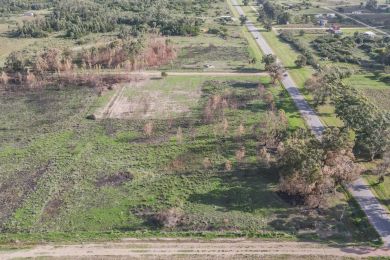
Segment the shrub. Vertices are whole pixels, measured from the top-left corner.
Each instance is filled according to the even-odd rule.
[[[181,209],[177,208],[169,208],[171,209],[166,209],[162,210],[156,214],[154,216],[154,220],[158,225],[163,227],[166,228],[173,228],[180,224],[183,218],[183,213]]]

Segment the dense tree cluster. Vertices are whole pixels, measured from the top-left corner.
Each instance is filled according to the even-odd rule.
[[[132,35],[137,35],[149,29],[159,29],[163,35],[190,35],[194,36],[199,34],[202,20],[193,16],[194,13],[199,14],[207,11],[211,4],[215,3],[215,1],[181,1],[177,0],[173,1],[160,0],[154,1],[141,1],[135,0],[113,1],[90,1],[88,2],[71,0],[73,1],[56,1],[51,3],[54,10],[43,18],[37,18],[32,21],[26,21],[15,30],[13,34],[18,37],[46,37],[50,32],[57,31],[63,31],[66,37],[77,39],[89,33],[100,33],[111,32],[121,25],[125,25],[129,26]],[[183,15],[183,12],[191,15]]]
[[[16,0],[0,0],[0,16],[9,14],[14,13],[22,12],[26,10],[37,10],[46,9],[50,7],[52,7],[54,1],[44,1],[26,0],[22,1]]]
[[[270,1],[266,1],[262,4],[262,8],[259,9],[259,19],[264,21],[265,20],[269,20],[274,21],[274,20],[279,24],[285,24],[291,21],[291,14],[287,11],[286,11],[284,7],[278,4],[274,3]]]
[[[361,64],[361,59],[355,55],[356,50],[360,49],[364,51],[380,64],[386,65],[390,65],[390,37],[368,37],[363,34],[355,33],[354,36],[339,37],[332,35],[321,36],[310,43],[320,56],[325,57],[333,61],[347,62],[357,64]]]
[[[379,109],[364,96],[364,95],[354,88],[346,85],[340,84],[337,90],[337,94],[333,99],[335,104],[337,116],[341,118],[346,126],[354,130],[356,137],[357,147],[359,150],[368,154],[370,159],[372,160],[377,156],[383,155],[390,145],[390,113]]]
[[[281,170],[281,177],[279,185],[280,190],[292,196],[302,199],[307,206],[312,207],[317,207],[322,205],[330,195],[334,193],[337,186],[345,182],[349,182],[359,175],[359,169],[354,162],[354,156],[352,152],[353,142],[349,139],[349,135],[347,129],[330,128],[325,131],[322,139],[320,141],[306,131],[298,131],[291,136],[283,145],[279,147],[279,162]]]
[[[343,121],[345,126],[355,131],[356,139],[356,148],[361,152],[369,155],[368,157],[373,160],[375,156],[383,155],[390,145],[390,113],[381,110],[372,103],[358,90],[343,83],[342,79],[351,75],[351,71],[337,68],[325,68],[317,73],[306,83],[306,87],[314,94],[317,104],[324,103],[329,97],[336,107],[336,115]]]
[[[46,80],[50,80],[54,73],[65,74],[75,77],[73,73],[75,69],[99,69],[104,68],[133,70],[153,67],[165,64],[176,58],[176,48],[166,39],[157,35],[152,35],[147,39],[141,38],[130,40],[118,40],[110,43],[106,46],[90,48],[79,52],[72,52],[68,49],[63,50],[55,48],[50,49],[46,49],[38,53],[32,58],[27,58],[23,52],[12,52],[7,58],[4,66],[1,70],[0,84],[5,85],[10,82],[14,85],[32,85],[37,86],[39,81],[43,84]],[[61,80],[69,80],[62,77]],[[94,84],[87,84],[94,86]]]
[[[356,45],[352,37],[336,37],[332,35],[328,35],[324,36],[320,36],[311,43],[313,47],[321,57],[325,57],[333,61],[353,63],[356,64],[360,64],[360,59],[354,54],[354,50]]]

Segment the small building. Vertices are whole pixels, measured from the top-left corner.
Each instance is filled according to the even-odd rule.
[[[329,13],[325,15],[327,16],[325,17],[330,18],[336,18],[336,14],[334,13]]]
[[[27,12],[23,14],[25,15],[24,16],[34,17],[32,16],[36,15],[32,12]]]
[[[210,64],[206,64],[205,63],[204,68],[208,69],[212,69],[216,67],[215,66]]]
[[[328,29],[328,33],[329,32],[333,34],[340,35],[343,33],[340,26],[335,24],[334,24]]]
[[[378,5],[377,9],[382,11],[386,11],[390,10],[390,4],[381,4],[383,5]]]
[[[371,31],[366,31],[368,32],[364,32],[363,35],[369,38],[371,38],[371,39],[376,37],[376,34],[375,33]]]
[[[220,16],[216,19],[223,21],[232,21],[232,19],[233,21],[232,16],[226,15],[222,16]]]
[[[327,25],[328,21],[327,19],[319,19],[319,21],[318,22],[321,27],[325,27]]]
[[[315,14],[314,17],[318,19],[322,18],[323,16],[323,14]]]

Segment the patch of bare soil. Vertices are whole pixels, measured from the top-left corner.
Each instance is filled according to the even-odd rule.
[[[47,203],[44,209],[41,217],[41,221],[44,222],[51,219],[56,216],[60,213],[61,207],[63,205],[63,201],[59,198],[55,198],[47,202]]]
[[[322,244],[303,242],[285,242],[279,241],[275,242],[256,239],[252,240],[239,239],[235,239],[198,240],[182,239],[178,240],[170,239],[158,239],[150,240],[128,239],[116,243],[112,242],[71,245],[41,245],[28,249],[0,252],[0,259],[47,257],[59,257],[63,259],[101,259],[111,257],[114,259],[130,259],[134,258],[143,259],[247,259],[261,258],[276,259],[282,257],[285,259],[296,259],[300,258],[309,259],[340,259],[346,257],[353,257],[357,258],[381,256],[390,256],[390,251],[385,249],[378,249],[366,247],[333,247]]]
[[[175,90],[168,93],[164,90],[152,89],[147,90],[143,89],[149,80],[144,80],[122,86],[118,91],[118,93],[104,114],[104,117],[123,119],[141,119],[168,118],[173,115],[178,114],[182,115],[190,112],[190,107],[186,104],[177,100],[177,97],[185,97],[189,100],[197,99],[200,95],[200,93],[195,93]],[[137,92],[136,96],[128,97],[124,94],[129,87]]]
[[[97,180],[96,185],[98,187],[109,186],[116,187],[121,185],[126,182],[131,180],[134,178],[132,174],[129,172],[119,172],[112,175],[102,177]]]
[[[35,171],[31,172],[21,171],[17,173],[8,180],[6,180],[2,183],[0,183],[0,223],[2,223],[18,208],[25,198],[29,193],[34,191],[40,178],[47,170],[50,166],[50,162]]]

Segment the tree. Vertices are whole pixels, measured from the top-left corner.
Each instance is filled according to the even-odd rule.
[[[264,23],[264,27],[268,32],[272,31],[272,27],[273,29],[272,25],[272,21],[267,21]]]
[[[149,121],[151,122],[146,123],[144,126],[144,133],[147,137],[151,137],[151,136],[153,133],[154,125],[153,127],[153,122]]]
[[[389,175],[390,173],[390,150],[388,149],[384,154],[382,161],[378,166],[376,170],[378,177],[378,183],[383,183],[384,181],[385,176]]]
[[[306,81],[305,86],[307,89],[313,93],[315,101],[315,105],[324,104],[327,99],[331,97],[331,95],[336,95],[337,93],[336,89],[343,88],[343,84],[341,80],[347,78],[351,75],[351,70],[341,69],[337,67],[325,67],[313,75],[310,79]]]
[[[240,20],[240,24],[243,25],[246,23],[247,19],[248,18],[244,15],[241,15],[239,19]]]
[[[366,8],[369,9],[376,9],[378,6],[378,1],[376,0],[367,0],[366,4]]]
[[[243,2],[244,6],[248,6],[249,2],[249,0],[243,0]]]
[[[302,197],[308,207],[319,207],[326,201],[327,197],[335,192],[337,185],[353,181],[358,175],[360,171],[358,166],[354,162],[354,157],[352,152],[353,142],[349,139],[349,135],[347,129],[329,128],[325,131],[321,141],[315,138],[310,132],[303,130],[297,132],[284,143],[283,149],[279,149],[279,163],[281,175],[279,185],[280,190],[292,196]]]
[[[272,54],[267,54],[269,55],[264,55],[262,58],[262,63],[266,64],[264,65],[269,65],[275,63],[277,61],[277,57],[276,56]]]
[[[277,80],[280,80],[282,76],[283,70],[282,66],[278,63],[271,63],[273,64],[266,65],[265,68],[268,72],[271,77],[272,81],[272,84],[275,84]]]
[[[8,85],[7,84],[9,80],[9,76],[8,78],[7,72],[6,74],[3,70],[0,77],[0,83],[4,85]]]
[[[278,146],[280,142],[284,139],[287,133],[288,125],[288,121],[286,120],[284,111],[280,110],[282,111],[277,112],[273,111],[268,111],[262,119],[259,125],[255,129],[255,134],[258,141],[262,143],[264,147],[274,148]]]
[[[301,68],[302,67],[306,66],[307,62],[307,58],[305,56],[301,55],[300,54],[297,58],[297,60],[295,62],[296,66]]]
[[[288,12],[284,12],[280,14],[277,17],[277,23],[280,24],[288,24],[290,22],[291,18],[291,14]]]
[[[350,86],[342,85],[336,89],[337,95],[333,100],[335,105],[336,110],[335,111],[337,116],[342,119],[345,125],[355,131],[357,148],[362,152],[367,152],[370,160],[374,160],[375,156],[382,155],[390,145],[390,113],[380,110],[373,104],[362,94],[357,90]]]
[[[23,72],[25,71],[28,64],[28,60],[25,58],[25,54],[21,52],[18,52],[14,51],[13,53],[12,51],[6,59],[4,67],[6,71],[11,72]]]

